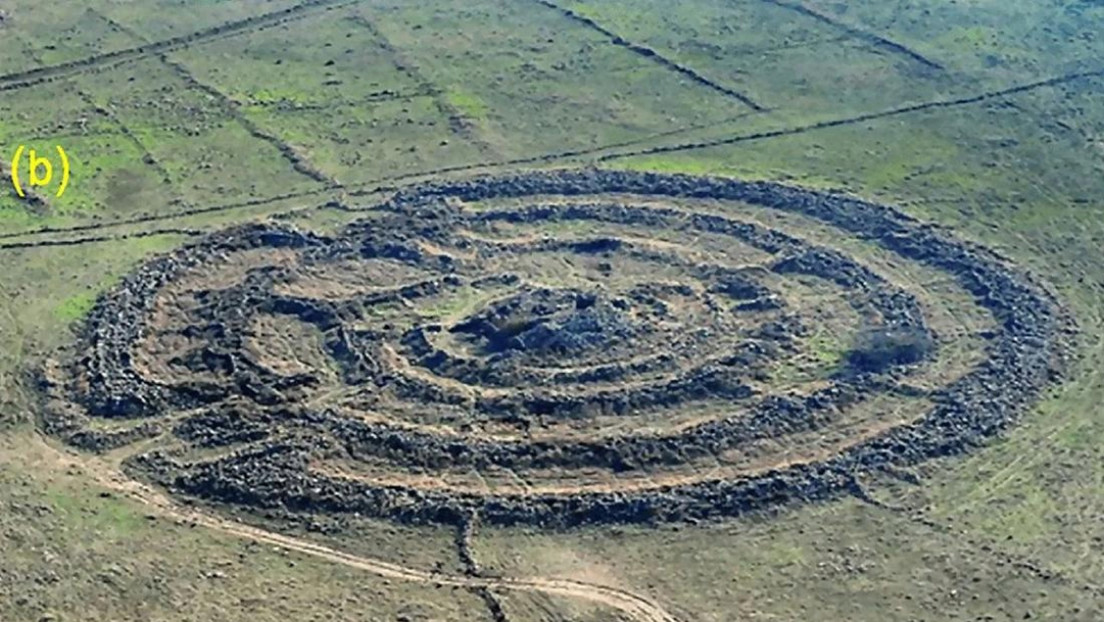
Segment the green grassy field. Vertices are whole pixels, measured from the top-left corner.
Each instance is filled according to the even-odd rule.
[[[0,195],[0,621],[237,620],[493,620],[483,601],[467,590],[394,580],[166,519],[94,482],[75,456],[46,443],[35,433],[36,400],[29,372],[69,337],[97,294],[142,260],[192,238],[194,232],[294,212],[295,222],[327,228],[349,215],[320,206],[333,199],[354,208],[372,202],[374,189],[418,179],[529,167],[579,165],[728,175],[840,190],[889,203],[997,249],[1052,285],[1079,322],[1077,357],[1066,379],[1014,428],[974,454],[931,462],[915,472],[919,482],[869,481],[876,504],[849,499],[703,526],[586,529],[564,533],[481,528],[472,547],[485,568],[502,575],[579,577],[645,594],[687,621],[767,620],[1100,620],[1104,614],[1104,269],[1104,59],[1104,6],[1088,1],[994,0],[916,2],[561,0],[574,17],[532,0],[472,0],[313,2],[285,18],[252,25],[239,21],[296,6],[296,2],[191,0],[55,2],[9,1],[0,16],[0,154],[7,161],[17,145],[64,146],[74,160],[70,191],[39,206]],[[303,535],[342,549],[427,569],[456,566],[451,531],[402,529],[364,521],[342,535]],[[512,592],[501,603],[511,622],[619,619],[608,607]],[[612,40],[594,25],[757,103],[761,111]],[[111,55],[193,33],[196,39],[147,52]]]

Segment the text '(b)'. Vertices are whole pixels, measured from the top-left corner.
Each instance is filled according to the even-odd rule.
[[[27,195],[20,173],[23,164],[26,163],[26,184],[31,188],[48,187],[53,180],[55,169],[54,163],[48,155],[41,155],[34,149],[27,149],[25,145],[19,145],[11,160],[11,182],[18,196],[23,198]],[[65,151],[59,144],[54,147],[59,159],[61,178],[55,196],[60,199],[68,187],[70,176],[70,161]],[[23,158],[25,152],[27,157]]]

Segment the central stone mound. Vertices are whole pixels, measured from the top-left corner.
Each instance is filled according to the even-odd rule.
[[[553,357],[578,357],[598,349],[611,348],[632,338],[645,327],[634,322],[630,315],[631,303],[624,298],[611,298],[603,294],[569,290],[540,289],[533,292],[517,295],[478,314],[451,328],[450,332],[470,335],[482,343],[482,349],[489,353],[528,353],[538,358]]]
[[[402,190],[332,237],[274,225],[250,225],[221,232],[148,262],[99,299],[75,343],[43,372],[46,431],[88,451],[125,450],[127,471],[184,496],[281,512],[350,512],[402,521],[460,523],[475,515],[487,523],[569,526],[586,523],[676,521],[726,516],[777,503],[824,498],[853,489],[856,475],[966,450],[1012,422],[1060,369],[1065,320],[1052,298],[1030,278],[983,248],[966,244],[886,207],[847,197],[766,183],[641,173],[558,171],[433,184]]]

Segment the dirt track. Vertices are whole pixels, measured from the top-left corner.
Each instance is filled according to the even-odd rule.
[[[392,579],[462,588],[504,590],[540,593],[590,601],[619,611],[639,622],[680,622],[676,617],[648,598],[619,588],[558,577],[476,577],[427,571],[377,559],[354,555],[301,539],[269,531],[181,506],[156,489],[127,477],[112,461],[90,456],[77,456],[59,449],[42,438],[43,447],[57,455],[59,462],[83,466],[97,483],[154,510],[161,515],[237,537],[275,546]]]

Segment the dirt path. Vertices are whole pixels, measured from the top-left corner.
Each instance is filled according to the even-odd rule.
[[[163,515],[230,535],[287,549],[392,579],[439,585],[467,588],[534,592],[587,600],[620,611],[636,622],[680,622],[680,620],[646,597],[618,588],[564,578],[546,577],[475,577],[426,571],[381,560],[353,555],[319,544],[255,527],[190,508],[183,507],[155,488],[127,478],[114,464],[99,458],[76,455],[60,450],[42,438],[42,443],[62,461],[83,466],[98,483],[148,507]]]

